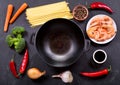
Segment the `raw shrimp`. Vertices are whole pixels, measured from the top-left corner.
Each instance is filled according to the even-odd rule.
[[[115,35],[117,33],[114,31],[113,30],[110,34],[109,32],[107,38],[109,39]]]
[[[110,17],[106,16],[104,16],[101,21],[101,24],[104,25],[113,25],[113,21]]]
[[[91,21],[90,25],[96,22],[100,21],[100,17],[95,17],[95,19],[94,17],[92,21]]]
[[[98,41],[104,41],[111,38],[115,33],[115,28],[114,30],[113,22],[112,18],[111,18],[108,16],[103,16],[101,17],[95,17],[91,22],[88,30],[87,33],[89,37],[94,39]]]
[[[91,24],[90,27],[93,27],[101,25],[101,23],[99,22],[95,22]]]
[[[97,31],[98,27],[92,27],[88,29],[87,32],[88,36],[92,38],[95,38],[96,33],[94,32]]]
[[[103,41],[107,39],[108,37],[107,32],[102,32],[97,40],[98,41]]]
[[[99,31],[96,31],[94,32],[95,36],[94,35],[95,40],[98,40],[100,36],[100,35]]]
[[[100,23],[100,18],[98,17],[96,17],[91,21],[90,26],[91,27],[98,26],[102,23]]]
[[[113,26],[111,25],[102,25],[102,28],[107,30],[107,32],[108,34],[114,32],[115,32],[115,30]]]

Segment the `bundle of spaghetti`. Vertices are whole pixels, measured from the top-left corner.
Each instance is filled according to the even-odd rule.
[[[73,17],[71,13],[70,12],[70,8],[68,7],[68,3],[64,1],[60,2],[59,2],[51,4],[40,6],[35,7],[31,8],[28,8],[26,11],[26,18],[31,25],[32,27],[37,26],[43,24],[49,20],[56,18],[61,18],[72,19]]]

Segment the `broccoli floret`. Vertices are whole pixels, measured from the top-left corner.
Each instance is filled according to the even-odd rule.
[[[21,37],[22,39],[22,35],[20,34],[19,33],[16,37],[20,39]]]
[[[14,43],[14,41],[15,41],[11,35],[7,35],[6,40],[6,41],[10,48],[11,47],[12,47]]]
[[[16,36],[21,35],[22,38],[22,35],[25,31],[24,27],[18,26],[17,26],[13,28],[11,33],[15,36],[18,37]]]
[[[25,45],[25,40],[26,39],[22,38],[22,36],[25,31],[24,27],[16,26],[16,27],[12,29],[11,35],[7,35],[6,40],[6,41],[10,48],[11,47],[13,46],[17,53],[18,51],[18,53],[22,52],[22,51],[25,47],[26,43]]]
[[[17,53],[18,51],[18,53],[22,52],[22,51],[25,47],[25,39],[23,38],[16,38],[11,36],[13,35],[7,35],[6,40],[7,43],[9,47],[15,46],[14,47]]]
[[[14,42],[14,47],[17,53],[18,51],[18,53],[22,52],[22,51],[25,47],[25,39],[23,38],[17,38],[17,41]]]

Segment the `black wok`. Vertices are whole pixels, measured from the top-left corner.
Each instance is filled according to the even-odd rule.
[[[88,40],[85,40],[84,35],[80,28],[73,22],[69,20],[61,18],[56,18],[58,19],[53,19],[47,22],[43,25],[41,27],[37,32],[35,36],[35,46],[41,58],[48,64],[55,67],[63,67],[68,66],[74,63],[82,54],[82,53],[86,51],[86,47],[88,46],[86,41]]]

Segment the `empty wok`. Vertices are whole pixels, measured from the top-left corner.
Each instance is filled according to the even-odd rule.
[[[73,21],[66,19],[60,18],[56,18],[58,19],[53,19],[48,21],[39,28],[35,35],[35,46],[38,52],[38,53],[43,60],[48,64],[55,67],[63,67],[68,66],[72,64],[76,61],[77,61],[80,56],[88,49],[89,43],[88,45],[88,40],[86,40],[82,31],[79,27],[79,26],[74,23]]]

